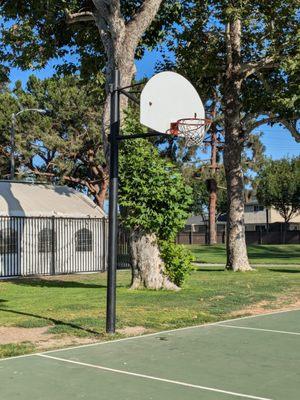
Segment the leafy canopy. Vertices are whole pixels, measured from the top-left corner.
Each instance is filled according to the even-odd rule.
[[[296,140],[300,141],[300,137],[295,121],[300,114],[299,76],[300,72],[299,51],[299,0],[278,0],[274,1],[264,0],[248,0],[244,1],[212,0],[202,1],[194,0],[184,3],[185,7],[183,15],[184,24],[181,29],[173,29],[173,40],[168,41],[169,49],[175,53],[175,62],[167,60],[161,68],[173,68],[191,80],[209,109],[217,108],[217,120],[223,128],[222,111],[225,105],[223,100],[226,80],[226,64],[228,49],[226,45],[226,25],[230,18],[240,18],[242,26],[241,47],[241,72],[244,77],[242,88],[241,104],[242,128],[244,132],[248,134],[256,127],[265,123],[273,124],[277,122],[284,123],[294,136]]]
[[[95,75],[105,66],[105,54],[97,27],[93,21],[80,22],[73,24],[67,24],[66,9],[71,13],[96,11],[92,0],[26,0],[6,0],[0,4],[0,12],[2,19],[0,26],[0,41],[1,45],[0,60],[23,69],[36,69],[45,67],[49,59],[53,62],[59,72],[74,72],[79,71],[87,80],[91,75]],[[180,21],[182,6],[181,1],[164,0],[158,14],[149,29],[144,35],[136,53],[137,59],[143,55],[145,48],[151,49],[165,37],[166,33],[175,21]],[[121,11],[126,21],[130,21],[142,4],[143,0],[121,0]]]
[[[262,204],[268,207],[272,206],[277,210],[287,223],[294,215],[300,212],[300,157],[296,158],[290,159],[285,158],[278,160],[269,160],[261,171],[258,176],[258,180],[257,197]]]
[[[66,183],[79,189],[88,189],[89,193],[95,196],[101,189],[105,164],[102,152],[101,136],[99,132],[99,127],[101,119],[101,105],[104,95],[101,77],[96,81],[85,83],[77,76],[69,76],[62,78],[51,78],[43,80],[38,79],[31,75],[24,89],[18,81],[12,92],[6,91],[0,95],[0,128],[2,147],[2,156],[9,160],[9,141],[11,122],[11,113],[16,113],[23,109],[34,108],[44,109],[50,112],[46,115],[41,115],[35,112],[23,112],[16,118],[16,156],[18,176],[25,178],[29,176],[39,179]]]
[[[124,212],[122,217],[124,225],[132,229],[140,229],[146,232],[155,233],[159,239],[166,240],[174,239],[178,231],[183,227],[188,216],[188,213],[191,202],[191,188],[185,183],[181,174],[177,169],[175,165],[161,158],[157,149],[148,141],[143,139],[125,140],[122,144],[120,162],[120,178],[119,203]],[[132,112],[128,112],[127,117],[123,133],[141,132],[142,128]]]

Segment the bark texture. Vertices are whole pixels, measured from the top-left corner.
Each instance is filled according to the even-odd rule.
[[[162,289],[173,290],[180,290],[175,284],[171,282],[165,274],[165,269],[164,264],[161,258],[155,235],[142,232],[134,231],[131,236],[130,246],[132,263],[132,277],[131,288],[134,289],[145,288],[156,290]]]
[[[67,16],[69,23],[81,21],[93,21],[97,26],[106,54],[107,59],[106,66],[106,92],[107,96],[102,117],[102,138],[105,157],[109,166],[109,149],[108,138],[110,123],[110,102],[109,85],[112,80],[112,75],[115,69],[120,70],[121,82],[121,87],[126,87],[131,84],[135,71],[135,53],[138,45],[146,31],[152,22],[160,7],[162,0],[145,0],[136,14],[126,22],[121,12],[120,0],[93,0],[95,8],[93,12],[84,12],[73,14],[68,13]],[[135,233],[131,238],[131,247],[133,270],[132,288],[145,287],[153,289],[178,289],[177,286],[172,284],[164,274],[164,267],[154,235],[143,235],[143,233]],[[121,121],[128,102],[127,97],[121,95],[120,102]],[[100,198],[100,202],[104,198],[105,194],[102,190]]]
[[[210,193],[209,198],[209,244],[212,245],[217,244],[217,237],[216,216],[217,194],[217,185],[215,179],[210,179],[209,182],[209,189]]]
[[[105,0],[93,0],[95,7],[95,11],[93,17],[98,30],[107,56],[106,71],[106,82],[107,100],[104,109],[102,121],[102,136],[106,158],[109,159],[109,151],[107,139],[107,135],[110,122],[110,114],[109,87],[114,69],[119,69],[121,78],[121,87],[129,86],[135,73],[135,66],[134,62],[136,49],[143,35],[150,25],[154,18],[161,4],[162,0],[150,0],[144,1],[140,9],[129,21],[125,21],[122,14],[119,0],[112,0],[108,2]],[[121,118],[127,105],[128,100],[125,96],[121,96]]]
[[[237,18],[228,22],[226,29],[227,53],[227,62],[225,92],[225,107],[224,111],[225,123],[225,135],[224,164],[226,173],[228,210],[227,217],[227,263],[226,268],[235,271],[246,271],[252,269],[249,263],[246,245],[244,225],[244,181],[241,163],[241,158],[243,147],[243,136],[240,111],[241,109],[241,88],[243,77],[241,70],[241,21]]]

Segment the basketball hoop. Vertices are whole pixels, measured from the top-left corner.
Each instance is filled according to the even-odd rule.
[[[187,147],[194,146],[200,146],[202,143],[210,127],[212,122],[210,119],[192,118],[183,118],[174,123],[171,123],[171,127],[168,132],[169,133],[176,136],[185,138],[185,142]]]

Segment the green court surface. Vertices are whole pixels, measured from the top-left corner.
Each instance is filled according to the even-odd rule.
[[[214,400],[247,399],[298,400],[300,396],[300,309],[252,317],[243,318],[195,327],[185,328],[142,336],[88,345],[7,359],[0,361],[0,397],[4,400],[77,400],[81,399],[96,400],[108,399],[113,400]]]

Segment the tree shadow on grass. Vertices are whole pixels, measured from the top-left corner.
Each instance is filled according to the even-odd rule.
[[[73,323],[55,319],[53,318],[42,316],[35,314],[20,311],[9,309],[0,308],[0,311],[17,314],[20,315],[32,317],[48,321],[56,326],[68,326],[75,329],[94,335],[98,335],[101,333],[81,326]]]
[[[249,250],[250,258],[272,258],[287,259],[291,258],[300,257],[300,252],[299,248],[295,247],[296,248],[286,247],[288,248],[269,245],[265,246],[263,245],[252,245],[250,249]]]
[[[59,280],[54,280],[38,278],[25,278],[21,279],[17,279],[9,280],[12,284],[23,286],[42,287],[53,287],[58,288],[56,287],[67,288],[106,288],[106,285],[90,283],[87,283],[75,281]]]
[[[204,268],[206,267],[195,267],[195,271],[200,272],[222,272],[226,271],[226,269],[221,267],[217,268],[219,267]]]
[[[300,273],[300,270],[298,269],[280,269],[272,268],[268,268],[268,270],[273,272],[288,273]]]

